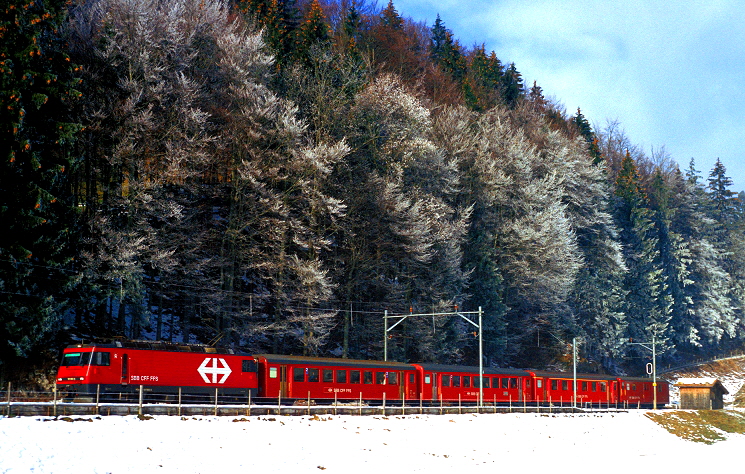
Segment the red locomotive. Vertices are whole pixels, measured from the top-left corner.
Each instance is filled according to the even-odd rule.
[[[499,405],[573,405],[575,400],[574,377],[566,373],[484,367],[482,378],[478,367],[322,358],[262,354],[250,355],[202,345],[155,342],[117,342],[110,344],[78,344],[65,349],[57,377],[57,385],[61,390],[75,394],[118,394],[136,393],[142,385],[143,391],[161,394],[186,394],[282,400],[311,400],[320,402],[364,400],[368,402],[415,403],[437,404],[476,403],[483,394],[483,403]],[[581,374],[576,377],[576,406],[612,406],[651,407],[654,401],[653,382],[647,378]],[[664,381],[657,381],[657,406],[669,404],[669,384]]]
[[[226,395],[255,396],[258,388],[257,365],[253,356],[203,345],[137,341],[129,342],[117,341],[110,344],[81,344],[68,346],[64,351],[56,382],[61,390],[71,394],[119,394],[136,393],[141,384],[145,391],[163,394],[175,394],[181,386],[183,394],[214,395]]]

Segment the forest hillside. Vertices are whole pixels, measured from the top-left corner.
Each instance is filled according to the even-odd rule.
[[[663,152],[647,154],[614,122],[595,130],[579,109],[569,114],[557,100],[546,98],[538,84],[524,84],[517,65],[480,46],[463,47],[439,16],[432,26],[412,22],[390,2],[383,7],[365,0],[5,0],[0,15],[0,379],[20,380],[55,363],[61,347],[73,340],[116,337],[212,343],[248,351],[374,359],[382,357],[384,315],[483,310],[485,363],[496,366],[563,368],[571,361],[571,339],[577,338],[582,371],[640,373],[651,355],[639,342],[655,341],[662,360],[674,364],[742,347],[745,292],[745,194],[735,192],[723,162],[711,170],[681,169]],[[477,364],[478,340],[462,318],[409,318],[388,335],[391,360]]]

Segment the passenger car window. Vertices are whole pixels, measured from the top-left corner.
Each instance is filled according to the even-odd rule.
[[[337,383],[346,383],[347,381],[347,374],[346,370],[337,370],[336,373],[336,379]]]
[[[461,377],[459,376],[452,376],[452,386],[455,387],[460,387],[461,383],[460,385]]]
[[[381,385],[385,384],[386,380],[386,373],[384,372],[376,372],[375,376],[376,382],[376,384]]]
[[[450,387],[451,376],[449,375],[443,375],[441,378],[441,386],[444,387]]]
[[[387,383],[390,385],[397,385],[397,373],[395,372],[388,372],[387,375]]]
[[[372,384],[373,382],[373,378],[372,371],[364,371],[363,374],[363,383],[366,384]]]
[[[508,389],[509,387],[509,379],[505,377],[506,378],[502,378],[502,383],[501,388],[504,389]]]
[[[305,380],[305,369],[303,368],[302,368],[297,367],[293,368],[293,381],[296,382],[304,382]]]
[[[326,383],[333,383],[333,370],[329,369],[324,369],[323,372],[323,382]]]
[[[551,379],[551,390],[557,390],[558,388],[558,381],[554,379]]]
[[[318,382],[319,380],[319,369],[315,368],[312,368],[308,369],[308,381],[311,382]]]
[[[512,389],[518,388],[518,379],[515,377],[511,378],[510,379],[510,388],[514,388]]]
[[[360,371],[358,370],[354,370],[350,371],[350,383],[355,384],[359,384],[360,382]]]
[[[566,380],[562,380],[562,390],[568,390],[568,381]]]

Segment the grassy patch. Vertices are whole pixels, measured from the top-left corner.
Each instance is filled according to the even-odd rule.
[[[663,427],[669,432],[681,438],[691,441],[712,444],[726,439],[726,434],[731,433],[745,434],[745,414],[736,411],[722,410],[703,410],[699,411],[679,411],[659,413],[648,413],[647,417],[651,419]]]
[[[742,386],[742,387],[737,393],[734,398],[733,406],[737,407],[745,407],[745,385]]]

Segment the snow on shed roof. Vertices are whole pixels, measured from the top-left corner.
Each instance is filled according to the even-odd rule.
[[[729,393],[719,380],[715,378],[679,378],[675,384],[675,386],[680,387],[713,387],[719,385],[723,391],[724,395]]]

